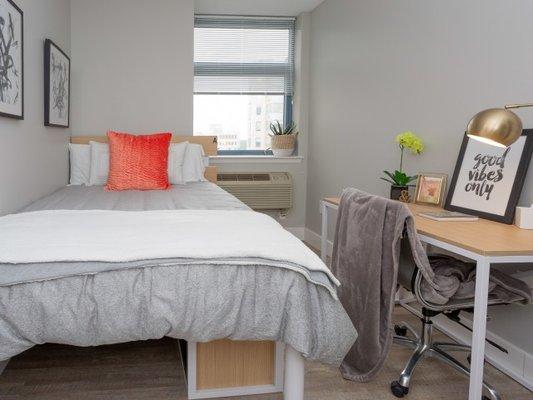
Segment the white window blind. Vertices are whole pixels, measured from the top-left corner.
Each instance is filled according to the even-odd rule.
[[[194,90],[195,94],[281,94],[292,97],[294,86],[294,18],[233,17],[225,16],[208,16],[196,15],[195,20],[194,51],[194,65],[195,71]]]

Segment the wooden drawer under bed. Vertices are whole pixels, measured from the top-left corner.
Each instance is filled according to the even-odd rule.
[[[180,341],[180,347],[186,371],[189,399],[211,398],[281,392],[283,391],[283,348],[281,344],[270,341],[235,341],[224,339],[205,343],[199,343]]]

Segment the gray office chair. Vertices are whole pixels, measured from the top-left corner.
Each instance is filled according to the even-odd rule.
[[[413,258],[409,241],[406,235],[401,242],[401,248],[399,268],[398,283],[406,289],[412,292],[422,307],[422,328],[419,334],[407,323],[403,322],[395,326],[394,343],[415,349],[401,374],[399,380],[391,382],[391,392],[397,397],[401,398],[408,394],[413,372],[418,363],[426,356],[433,357],[451,366],[469,377],[470,369],[450,355],[446,351],[471,351],[470,346],[454,343],[434,342],[433,337],[433,327],[431,318],[442,313],[453,320],[460,321],[458,315],[460,311],[473,310],[475,301],[464,300],[458,301],[453,300],[443,306],[429,303],[420,295],[422,276],[417,267]],[[484,396],[483,399],[501,400],[499,393],[484,381],[483,386],[489,397]],[[489,305],[502,304],[493,298],[489,298]],[[409,332],[414,338],[408,338]]]

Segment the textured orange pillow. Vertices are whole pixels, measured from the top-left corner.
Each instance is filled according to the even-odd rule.
[[[130,190],[164,190],[169,188],[168,173],[168,157],[169,147],[172,135],[171,133],[162,133],[137,136],[125,133],[120,133],[108,131],[109,143],[109,174],[106,189],[111,191]]]

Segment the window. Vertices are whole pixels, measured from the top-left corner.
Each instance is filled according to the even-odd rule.
[[[294,18],[233,17],[225,16],[205,16],[197,15],[195,19],[194,58],[195,77],[194,82],[194,135],[216,135],[219,139],[219,149],[221,154],[262,154],[270,147],[269,130],[270,122],[277,121],[286,125],[292,121],[292,102],[294,79]]]

